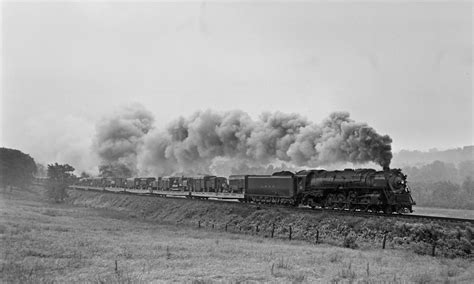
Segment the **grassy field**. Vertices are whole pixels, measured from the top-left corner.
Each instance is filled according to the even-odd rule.
[[[414,209],[415,210],[414,214],[423,215],[433,216],[450,217],[457,218],[474,219],[474,210],[456,209],[439,208],[427,207],[423,207],[415,206]]]
[[[52,204],[38,197],[32,192],[20,193],[14,192],[0,194],[1,281],[6,282],[34,283],[55,281],[64,282],[125,283],[148,282],[182,282],[203,283],[226,282],[266,282],[345,283],[349,282],[376,283],[383,281],[387,283],[428,283],[433,282],[472,283],[474,279],[474,266],[471,259],[451,259],[418,255],[410,251],[365,249],[355,250],[321,244],[316,245],[301,241],[292,241],[218,231],[213,229],[151,222],[117,211]]]

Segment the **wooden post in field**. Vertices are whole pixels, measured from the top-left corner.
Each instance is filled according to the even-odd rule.
[[[256,226],[256,231],[257,235],[259,231],[259,228],[257,224]]]
[[[433,242],[432,247],[432,255],[434,258],[435,254],[436,242]]]
[[[118,270],[118,264],[116,259],[115,261],[115,271],[117,274]]]
[[[292,238],[292,228],[293,227],[289,226],[289,239],[291,242]]]
[[[198,224],[198,228],[201,228],[201,221],[199,219]]]
[[[275,237],[274,236],[275,227],[275,223],[272,224],[271,238]]]
[[[226,222],[225,227],[225,232],[227,232],[228,224]]]
[[[382,249],[385,249],[386,243],[386,238],[387,234],[385,232],[383,240]]]
[[[317,230],[316,235],[316,243],[319,243],[319,230]]]
[[[212,229],[214,229],[214,222],[212,225]]]

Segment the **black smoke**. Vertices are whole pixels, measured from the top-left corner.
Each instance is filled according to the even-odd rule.
[[[287,114],[279,112],[264,113],[256,121],[243,111],[233,111],[221,113],[208,110],[196,113],[188,117],[181,117],[170,123],[165,130],[155,129],[143,138],[143,146],[138,156],[138,167],[141,171],[155,174],[172,174],[176,172],[198,173],[215,172],[235,173],[235,169],[258,168],[265,170],[269,165],[284,164],[284,168],[305,167],[314,167],[347,162],[359,164],[374,162],[384,167],[389,165],[392,157],[390,136],[378,134],[374,129],[366,124],[352,120],[346,112],[333,113],[320,124],[316,124],[297,114]]]
[[[388,167],[392,157],[390,136],[381,135],[365,123],[353,121],[347,112],[336,112],[320,123],[314,123],[297,114],[287,114],[279,112],[263,113],[256,121],[243,111],[218,112],[210,110],[197,112],[187,117],[180,117],[173,121],[164,129],[153,128],[153,118],[150,112],[137,104],[122,109],[99,123],[95,143],[95,149],[102,162],[101,166],[107,170],[120,169],[116,172],[145,175],[168,175],[176,173],[196,174],[201,173],[227,174],[243,173],[247,171],[266,173],[271,171],[334,165],[347,162],[358,164],[374,162],[383,167]]]
[[[138,173],[137,168],[137,156],[143,143],[143,137],[151,130],[154,120],[152,114],[142,106],[138,104],[134,104],[122,108],[108,117],[106,117],[98,123],[93,147],[100,159],[101,164],[99,167],[101,174],[121,176],[126,175],[130,176]]]

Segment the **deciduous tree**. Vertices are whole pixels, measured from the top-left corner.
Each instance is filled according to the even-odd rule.
[[[0,186],[12,189],[14,186],[19,188],[27,186],[33,181],[33,176],[37,169],[34,159],[27,154],[15,149],[3,148],[3,146],[0,150]]]
[[[75,169],[71,166],[67,164],[62,165],[57,163],[53,164],[48,164],[48,184],[47,191],[48,197],[52,199],[56,202],[62,202],[67,196],[66,190],[69,185],[73,183],[76,179],[75,175],[72,173]]]

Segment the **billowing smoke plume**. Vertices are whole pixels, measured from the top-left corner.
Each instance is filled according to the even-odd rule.
[[[240,111],[233,111],[221,113],[208,110],[195,113],[188,117],[181,117],[172,122],[164,129],[152,129],[153,116],[139,104],[124,108],[98,124],[94,147],[102,162],[102,168],[107,175],[158,175],[211,173],[225,175],[240,173],[268,173],[279,170],[290,170],[346,163],[362,164],[370,162],[374,162],[384,167],[388,167],[392,158],[390,137],[380,135],[367,124],[353,121],[346,112],[333,113],[320,124],[313,123],[297,114],[285,114],[280,112],[264,113],[257,120],[253,120],[247,113]]]
[[[138,153],[138,171],[143,174],[164,175],[178,173],[232,173],[239,172],[243,169],[268,169],[269,165],[282,164],[275,168],[313,167],[348,162],[360,164],[370,162],[375,162],[384,167],[388,167],[392,158],[390,137],[380,135],[365,123],[356,122],[349,118],[349,114],[344,112],[333,113],[320,124],[315,124],[296,114],[272,113],[265,113],[256,121],[251,119],[249,115],[241,111],[219,113],[210,111],[196,113],[187,118],[181,117],[173,122],[164,130],[155,129],[146,135],[139,136],[144,145],[129,151],[134,154]]]
[[[293,162],[298,165],[302,165],[306,164],[315,166],[343,162],[359,163],[374,162],[384,167],[388,167],[392,158],[391,147],[391,139],[388,135],[383,136],[379,135],[373,128],[364,123],[356,122],[349,118],[349,114],[345,112],[332,113],[321,125],[313,124],[308,125],[300,130],[295,141],[289,147],[287,152]]]
[[[118,176],[129,175],[129,176],[137,174],[137,155],[143,143],[143,138],[151,129],[154,120],[152,114],[141,105],[135,104],[123,108],[117,112],[106,118],[97,125],[97,130],[93,148],[100,158],[101,164],[99,167],[101,174],[105,176],[114,175]]]

